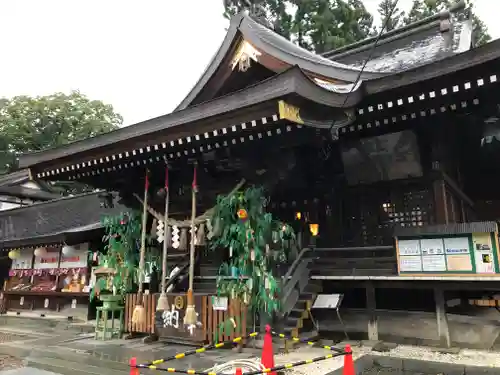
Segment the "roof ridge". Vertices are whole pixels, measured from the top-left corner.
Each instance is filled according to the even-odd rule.
[[[432,27],[434,22],[449,18],[455,13],[465,9],[466,4],[465,4],[464,0],[460,0],[447,10],[435,14],[426,18],[392,30],[381,35],[379,39],[378,36],[376,36],[364,39],[339,48],[322,53],[321,56],[330,59],[339,55],[343,56],[356,53],[369,48],[373,45],[378,38],[378,45],[408,36],[410,34],[416,33],[424,29]]]
[[[0,216],[3,216],[5,214],[10,214],[14,211],[19,210],[23,210],[40,207],[40,206],[45,205],[56,203],[60,201],[64,201],[82,198],[87,196],[96,195],[104,192],[100,190],[98,191],[88,192],[84,193],[66,196],[61,197],[56,199],[47,200],[47,201],[38,202],[25,206],[18,207],[6,210],[0,211]]]

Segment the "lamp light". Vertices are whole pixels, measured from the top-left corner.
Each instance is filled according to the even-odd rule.
[[[47,253],[47,249],[44,247],[39,247],[35,249],[34,254],[37,257],[42,257],[46,255]]]
[[[309,229],[312,236],[315,237],[318,235],[319,231],[319,224],[315,223],[310,223],[309,225]]]

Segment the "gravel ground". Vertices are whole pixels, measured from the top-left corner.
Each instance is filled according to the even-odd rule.
[[[425,360],[457,364],[493,367],[500,367],[500,352],[496,352],[481,350],[462,349],[458,354],[449,354],[439,353],[427,348],[423,347],[407,346],[401,345],[387,353],[376,353],[378,354],[391,356]]]
[[[353,347],[353,356],[354,360],[364,355],[368,354],[433,361],[457,364],[493,367],[500,367],[500,352],[493,352],[478,350],[461,350],[459,354],[445,354],[434,351],[429,348],[403,345],[385,353],[372,352],[370,347]],[[324,375],[337,369],[343,366],[343,356],[293,368],[290,373],[294,375]],[[275,359],[276,365],[283,364],[316,357],[324,355],[326,351],[324,349],[307,347],[301,347],[295,351],[287,354],[282,354],[276,355]],[[369,368],[365,374],[371,374]],[[376,374],[383,374],[377,369]],[[392,372],[389,369],[388,373]]]

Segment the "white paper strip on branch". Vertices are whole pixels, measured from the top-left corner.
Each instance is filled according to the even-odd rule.
[[[228,307],[228,298],[226,297],[220,297],[212,296],[212,306],[214,311],[227,311]]]
[[[199,226],[197,231],[196,242],[198,246],[204,246],[206,245],[205,236],[205,227],[204,223],[201,223]]]
[[[212,239],[214,235],[213,230],[212,222],[210,218],[206,220],[207,233],[207,237],[210,241]]]

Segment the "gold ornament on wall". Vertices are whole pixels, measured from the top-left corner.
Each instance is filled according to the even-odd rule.
[[[256,48],[247,41],[243,40],[238,47],[234,56],[231,62],[231,67],[233,71],[237,65],[238,66],[238,70],[242,72],[246,72],[251,66],[251,60],[258,62],[258,58],[262,54]]]

